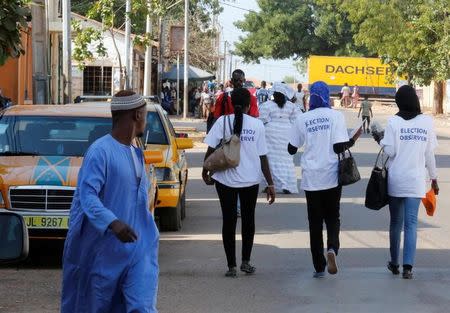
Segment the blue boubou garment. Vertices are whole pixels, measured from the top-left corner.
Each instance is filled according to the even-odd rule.
[[[158,252],[159,234],[152,215],[149,211],[148,194],[149,182],[143,165],[141,178],[137,175],[132,156],[131,149],[135,149],[138,158],[143,164],[143,154],[140,149],[122,145],[109,134],[98,140],[89,148],[79,173],[78,184],[71,208],[69,229],[64,249],[63,264],[63,283],[61,312],[156,312],[156,300],[158,281]],[[108,227],[116,218],[134,228],[138,238],[135,243],[121,243]]]

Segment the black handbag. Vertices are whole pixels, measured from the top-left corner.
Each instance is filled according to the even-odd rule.
[[[386,168],[386,164],[389,158],[387,158],[384,162],[382,157],[383,153],[383,149],[381,149],[378,155],[373,169],[366,189],[365,206],[369,209],[375,210],[379,210],[388,204],[389,200],[388,193],[388,172]],[[378,162],[381,155],[381,167]]]
[[[349,155],[347,156],[345,152],[338,154],[339,161],[338,166],[338,181],[339,185],[344,186],[349,185],[355,183],[361,179],[356,163],[349,149],[345,149],[348,151]]]

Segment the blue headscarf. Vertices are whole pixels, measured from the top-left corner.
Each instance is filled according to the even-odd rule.
[[[313,110],[320,107],[330,108],[330,104],[329,91],[328,85],[324,82],[322,81],[318,81],[314,83],[313,83],[310,88],[310,101],[309,105],[310,109],[308,110]]]

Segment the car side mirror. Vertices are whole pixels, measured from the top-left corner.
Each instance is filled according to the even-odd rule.
[[[188,138],[176,138],[176,144],[178,149],[180,150],[189,149],[193,148],[193,143],[192,139]]]
[[[29,242],[28,231],[24,220],[22,216],[14,213],[6,212],[0,212],[0,263],[15,263],[24,260],[28,256],[29,246]]]
[[[145,150],[144,153],[145,164],[152,164],[159,163],[163,161],[163,155],[161,150]]]

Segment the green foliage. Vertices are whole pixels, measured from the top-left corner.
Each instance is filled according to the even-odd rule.
[[[306,58],[311,54],[326,55],[362,55],[367,53],[366,48],[356,46],[353,40],[354,32],[346,14],[337,11],[343,0],[320,0],[298,1],[272,0],[258,0],[260,11],[246,14],[245,19],[236,23],[237,27],[246,33],[236,45],[236,53],[244,58],[245,62],[259,62],[259,58],[267,58],[282,59],[292,57],[299,58]]]
[[[21,39],[21,31],[27,28],[27,21],[31,20],[31,12],[29,8],[29,4],[27,0],[0,0],[0,65],[3,65],[9,57],[16,58],[25,53],[24,48],[23,50]]]
[[[86,65],[86,62],[94,60],[94,56],[93,52],[88,48],[93,45],[96,45],[95,51],[100,57],[104,57],[107,55],[106,50],[102,41],[102,31],[96,29],[92,27],[88,27],[82,28],[80,21],[73,21],[72,26],[74,37],[74,47],[72,52],[72,56],[74,60],[78,62],[78,67],[83,70]]]
[[[288,84],[291,84],[296,82],[295,77],[293,76],[285,76],[282,81]]]
[[[405,1],[401,0],[381,1],[359,0],[346,0],[342,8],[347,12],[356,32],[355,39],[358,44],[366,46],[371,52],[380,56],[398,75],[405,76],[413,83],[429,85],[433,80],[440,81],[450,78],[450,9],[448,0],[413,0]]]

